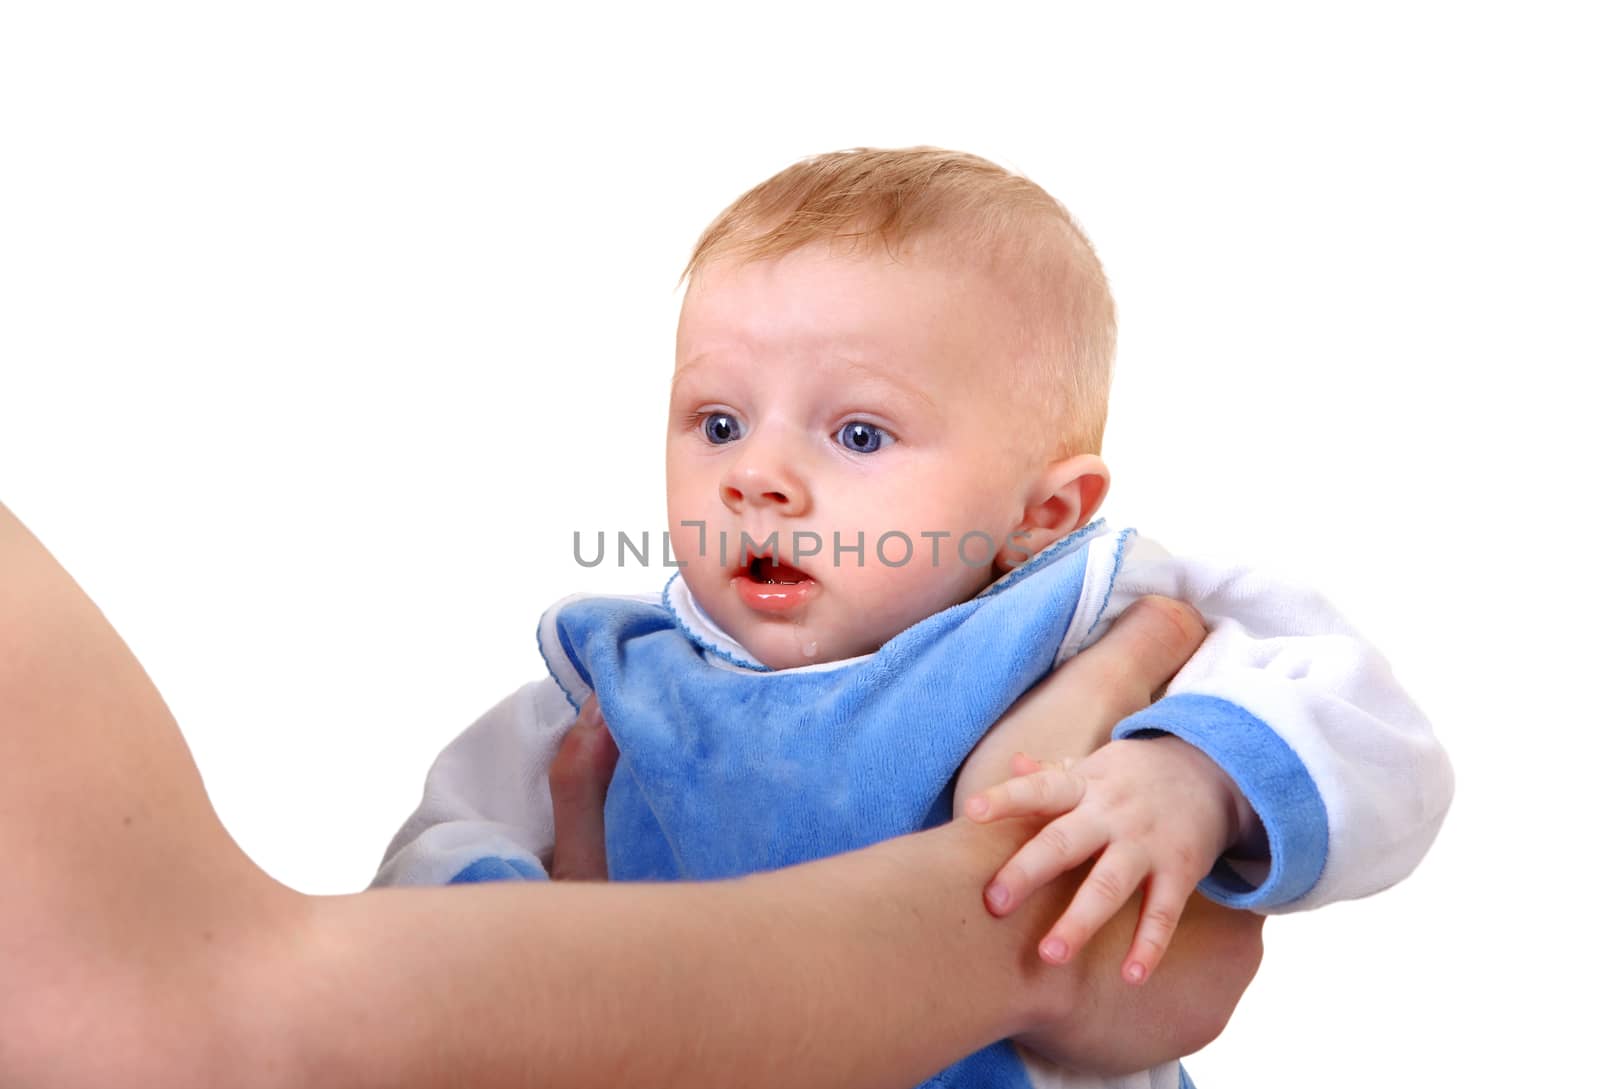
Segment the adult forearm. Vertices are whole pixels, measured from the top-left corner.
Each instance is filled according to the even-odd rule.
[[[1032,950],[1078,880],[1073,874],[1040,893],[1021,913],[996,921],[980,905],[985,878],[1033,829],[1013,821],[982,827],[961,820],[943,828],[790,870],[711,885],[502,884],[438,889],[392,889],[302,902],[279,955],[263,956],[251,989],[275,995],[274,1008],[294,1011],[292,1024],[269,1024],[248,1045],[257,1054],[277,1054],[286,1039],[298,1048],[281,1084],[549,1086],[907,1086],[996,1039],[1014,1037],[1084,1070],[1115,1074],[1143,1068],[1195,1051],[1218,1033],[1259,963],[1259,920],[1195,899],[1159,973],[1142,988],[1122,983],[1117,968],[1134,926],[1126,911],[1073,964],[1049,967]]]
[[[297,952],[273,971],[273,990],[298,991],[305,1020],[293,1034],[316,1043],[303,1055],[305,1078],[338,1085],[447,1085],[464,1079],[481,1086],[903,1086],[915,1083],[967,1053],[1028,1028],[1044,1005],[1045,968],[1029,951],[1045,925],[1044,906],[1027,917],[995,921],[981,908],[982,879],[1025,836],[1025,829],[959,824],[798,868],[714,885],[497,885],[443,889],[389,889],[310,902]],[[1069,977],[1049,978],[1058,1011]]]

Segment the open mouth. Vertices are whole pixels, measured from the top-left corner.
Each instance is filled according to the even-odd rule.
[[[749,578],[754,582],[772,585],[793,585],[805,581],[812,581],[808,575],[796,568],[768,557],[755,557],[750,560],[747,569]]]
[[[797,616],[820,591],[819,583],[804,572],[771,556],[750,555],[733,577],[732,584],[740,599],[750,608],[760,613],[787,618]]]

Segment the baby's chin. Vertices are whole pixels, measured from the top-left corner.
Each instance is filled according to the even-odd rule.
[[[826,597],[809,601],[791,617],[763,616],[736,600],[731,593],[715,592],[721,588],[712,588],[705,596],[695,595],[702,609],[714,624],[734,640],[754,660],[769,669],[782,670],[845,660],[876,652],[895,632],[885,632],[839,630],[837,611],[829,608]],[[693,594],[696,588],[691,581],[689,588]]]
[[[762,625],[761,630],[752,633],[740,642],[762,665],[775,670],[789,669],[845,660],[875,651],[879,645],[868,645],[858,641],[835,639],[809,629],[804,623],[784,624],[771,623]]]

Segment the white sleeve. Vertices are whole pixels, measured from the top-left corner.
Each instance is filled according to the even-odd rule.
[[[525,684],[486,712],[442,751],[427,774],[421,803],[392,839],[372,886],[445,884],[506,879],[546,878],[555,836],[547,773],[561,740],[577,714],[553,679]]]
[[[1173,734],[1201,748],[1233,778],[1262,821],[1270,846],[1270,862],[1222,859],[1200,889],[1217,902],[1267,913],[1301,910],[1373,894],[1399,881],[1417,866],[1438,832],[1454,792],[1452,767],[1423,713],[1398,684],[1385,658],[1314,590],[1247,569],[1175,558],[1144,537],[1125,531],[1095,540],[1084,599],[1067,639],[1081,632],[1067,654],[1093,643],[1126,607],[1143,595],[1160,594],[1189,602],[1204,616],[1209,635],[1155,704],[1117,725],[1115,738]]]

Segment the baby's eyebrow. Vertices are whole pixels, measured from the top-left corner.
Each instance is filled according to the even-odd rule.
[[[692,359],[681,367],[677,368],[672,377],[669,389],[669,396],[675,393],[679,385],[685,377],[704,365],[704,361],[709,357],[705,353]]]
[[[930,409],[937,409],[937,405],[922,389],[894,375],[885,373],[870,365],[856,360],[842,359],[839,361],[850,370],[859,372],[864,380],[886,386],[893,391],[918,402]]]
[[[917,402],[931,410],[938,411],[938,406],[924,391],[911,383],[860,360],[839,356],[830,361],[856,374],[859,380],[885,387],[887,391],[904,399]],[[669,396],[674,396],[680,384],[695,371],[703,368],[711,353],[704,353],[691,359],[674,373],[669,390]]]

